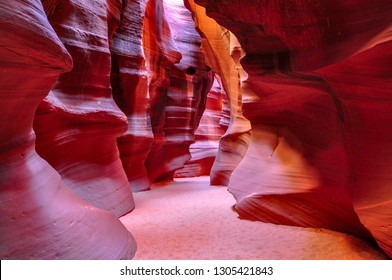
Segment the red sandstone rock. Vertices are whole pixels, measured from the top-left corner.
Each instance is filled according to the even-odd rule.
[[[332,0],[328,1],[259,1],[221,1],[195,0],[207,8],[208,14],[235,34],[247,55],[240,62],[249,75],[248,85],[260,98],[244,103],[244,113],[252,122],[252,141],[247,155],[233,174],[229,188],[238,201],[236,208],[241,217],[269,222],[303,226],[324,227],[364,236],[372,235],[387,254],[392,257],[391,230],[392,223],[391,194],[387,182],[392,179],[389,171],[392,134],[390,128],[390,89],[391,55],[391,19],[392,4],[388,1],[371,1],[367,0],[349,1]]]
[[[112,210],[119,216],[133,207],[128,181],[138,190],[146,189],[152,181],[171,176],[189,157],[187,148],[193,140],[193,132],[199,122],[211,79],[198,52],[199,38],[190,26],[189,15],[178,1],[171,9],[160,0],[144,2],[112,0],[66,1],[42,1],[55,31],[47,20],[40,1],[0,3],[0,44],[0,77],[2,108],[0,131],[0,257],[24,259],[106,259],[131,258],[136,250],[134,240],[112,213],[95,208],[68,189],[67,184],[83,198],[100,207]],[[391,230],[392,221],[391,192],[389,187],[392,152],[391,116],[391,4],[387,0],[271,1],[224,1],[194,0],[207,7],[208,14],[228,29],[207,18],[202,8],[189,1],[185,1],[192,11],[202,38],[201,42],[207,63],[221,78],[221,84],[228,96],[220,123],[228,128],[221,140],[219,153],[212,172],[212,184],[227,184],[237,200],[236,208],[241,218],[306,227],[323,227],[375,239],[383,250],[392,257]],[[38,134],[38,151],[60,172],[62,177],[35,152],[33,121]],[[154,134],[154,143],[146,162],[146,172],[143,165],[151,144],[148,109]],[[127,177],[122,169],[115,139],[126,132],[118,141]],[[252,124],[252,134],[248,151],[243,159],[249,142],[250,126],[242,111]],[[53,89],[39,107],[34,121],[34,111],[53,85]],[[112,100],[110,82],[114,89],[116,101],[124,115]],[[70,52],[75,66],[70,73],[60,74],[71,69]]]
[[[125,173],[122,167],[116,142],[116,138],[125,132],[127,127],[127,120],[125,116],[119,109],[112,98],[110,83],[110,75],[111,59],[109,49],[110,40],[119,24],[120,16],[121,2],[114,0],[109,1],[99,0],[79,1],[81,0],[52,1],[48,0],[43,3],[45,10],[48,15],[49,21],[72,57],[74,64],[72,71],[61,75],[48,96],[38,108],[34,122],[34,128],[37,134],[37,152],[57,170],[66,184],[82,198],[100,208],[113,211],[118,217],[134,209],[132,193]]]
[[[355,0],[345,1],[339,0],[317,1],[283,0],[270,0],[259,2],[248,0],[215,1],[207,0],[194,0],[198,4],[208,8],[208,15],[215,19],[218,23],[229,28],[236,35],[247,54],[246,60],[252,60],[255,66],[252,70],[261,72],[270,70],[274,63],[287,70],[300,71],[305,71],[317,69],[343,59],[372,47],[378,43],[388,41],[388,28],[390,24],[390,13],[391,3],[387,0],[376,1],[364,0]],[[250,74],[251,66],[246,70]],[[288,55],[290,59],[288,64]]]
[[[207,95],[207,98],[204,112],[199,125],[194,134],[195,143],[189,146],[189,151],[191,155],[191,159],[185,164],[184,168],[180,169],[175,172],[175,177],[193,177],[209,175],[219,147],[219,140],[224,133],[228,126],[220,125],[220,122],[223,117],[223,100],[226,95],[215,78],[213,86]]]
[[[150,0],[147,4],[143,30],[143,43],[146,59],[147,68],[149,75],[150,114],[151,124],[154,137],[154,141],[145,163],[150,183],[154,182],[161,174],[165,173],[165,168],[162,162],[163,153],[162,148],[166,140],[165,134],[163,130],[165,122],[165,109],[167,97],[167,89],[170,83],[169,76],[169,70],[172,65],[180,61],[181,55],[178,51],[173,40],[169,26],[166,19],[162,0]]]
[[[45,97],[60,74],[71,69],[72,59],[47,20],[40,0],[10,1],[0,3],[0,81],[1,109],[0,138],[0,259],[109,259],[132,258],[136,247],[135,242],[130,234],[116,218],[113,213],[95,208],[81,199],[65,186],[57,172],[35,152],[35,136],[32,127],[35,111],[41,101]]]
[[[189,148],[190,144],[194,142],[193,134],[197,127],[205,107],[206,96],[212,84],[213,74],[205,64],[199,48],[200,42],[200,37],[194,29],[194,25],[190,13],[184,6],[182,1],[164,1],[165,5],[161,8],[162,14],[152,16],[156,22],[154,26],[160,23],[164,25],[158,29],[145,29],[147,44],[145,44],[146,53],[149,53],[149,68],[152,75],[150,85],[151,107],[151,120],[155,138],[153,146],[146,162],[148,172],[151,182],[163,179],[172,179],[174,171],[183,167],[185,162],[190,159]],[[170,48],[176,51],[177,60],[165,58],[165,53],[170,54]],[[167,61],[171,63],[158,64],[162,59],[158,57],[163,57],[163,62]],[[155,32],[162,32],[155,37],[151,37]],[[157,18],[165,16],[160,22]]]
[[[148,189],[150,185],[144,163],[150,151],[153,140],[153,134],[151,128],[149,109],[148,77],[142,39],[143,33],[143,22],[145,18],[146,6],[146,1],[126,0],[124,3],[124,9],[122,13],[122,20],[115,34],[110,48],[112,57],[112,63],[111,84],[113,88],[113,95],[116,102],[120,108],[125,114],[128,120],[128,129],[125,134],[118,138],[118,142],[122,163],[132,189],[136,191]]]
[[[170,84],[167,90],[167,100],[165,110],[165,124],[163,129],[166,137],[166,141],[162,147],[163,155],[161,162],[165,166],[162,172],[167,173],[169,178],[172,178],[174,171],[182,167],[191,157],[189,150],[189,145],[195,141],[194,136],[195,130],[198,126],[206,105],[207,94],[212,85],[213,78],[213,74],[204,62],[204,58],[200,50],[200,35],[196,32],[190,11],[184,7],[183,0],[169,1],[164,1],[169,26],[172,34],[173,40],[182,56],[181,61],[170,68]]]
[[[390,92],[392,85],[391,75],[386,73],[392,73],[392,41],[382,43],[355,56],[320,70],[316,73],[322,75],[330,84],[344,104],[346,120],[343,127],[345,132],[346,150],[349,159],[351,182],[349,188],[354,208],[360,219],[377,241],[380,246],[388,255],[392,257],[392,212],[391,191],[389,186],[392,176],[390,167],[392,163],[392,133],[390,125],[392,121],[390,110],[392,103]]]
[[[241,160],[246,152],[250,138],[250,123],[242,114],[242,102],[241,73],[239,62],[242,55],[235,47],[236,40],[234,35],[224,28],[220,26],[212,19],[206,16],[205,9],[195,4],[193,0],[184,1],[193,14],[196,28],[200,33],[202,37],[202,48],[205,55],[206,62],[211,68],[221,79],[221,84],[227,94],[230,111],[230,120],[228,128],[220,140],[219,151],[211,170],[211,183],[214,185],[227,185],[232,172]]]

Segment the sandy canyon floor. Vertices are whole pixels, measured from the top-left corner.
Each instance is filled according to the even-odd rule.
[[[136,239],[138,248],[135,259],[149,260],[158,259],[174,260],[211,259],[223,260],[228,259],[310,260],[345,260],[350,259],[357,260],[388,259],[385,255],[377,248],[358,238],[345,234],[323,229],[302,228],[255,222],[239,219],[237,213],[232,210],[235,200],[225,187],[216,187],[210,186],[208,176],[199,178],[177,179],[173,182],[153,185],[150,191],[135,193],[136,210],[120,218],[123,223]]]

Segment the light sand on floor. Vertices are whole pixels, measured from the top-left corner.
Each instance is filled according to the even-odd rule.
[[[237,213],[232,210],[235,200],[225,187],[210,187],[208,177],[200,177],[188,180],[184,179],[164,184],[155,184],[151,191],[135,193],[136,210],[120,218],[123,223],[136,239],[138,247],[135,259],[165,259],[169,260],[180,259],[184,260],[199,259],[268,259],[272,260],[335,259],[386,259],[385,255],[378,249],[355,237],[340,233],[323,229],[301,228],[248,221],[239,219]]]

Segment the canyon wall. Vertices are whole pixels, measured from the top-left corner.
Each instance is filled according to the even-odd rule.
[[[237,40],[233,33],[218,24],[212,19],[206,15],[205,9],[197,5],[192,1],[185,1],[186,5],[192,12],[196,27],[202,37],[201,45],[205,58],[206,62],[215,74],[219,76],[220,82],[227,96],[228,104],[230,115],[228,119],[228,127],[225,133],[220,140],[218,152],[210,173],[211,180],[211,184],[216,185],[227,185],[231,174],[243,157],[246,152],[250,139],[250,122],[242,115],[242,97],[241,74],[241,68],[239,61],[242,55],[241,51],[236,46]]]
[[[113,39],[110,49],[112,61],[111,78],[111,85],[113,89],[113,96],[116,103],[126,116],[128,123],[128,128],[125,133],[117,139],[122,164],[127,176],[131,188],[135,191],[149,189],[150,182],[147,176],[147,171],[144,164],[151,147],[154,138],[151,127],[149,111],[149,75],[147,71],[146,60],[146,54],[143,47],[143,33],[144,21],[150,20],[145,18],[147,1],[128,0],[123,2],[123,9],[121,21]]]
[[[26,1],[20,0],[0,5],[1,48],[0,59],[2,105],[1,146],[1,172],[0,199],[1,203],[0,254],[1,259],[131,259],[137,250],[135,240],[117,219],[135,208],[132,191],[147,190],[155,180],[171,179],[176,169],[182,168],[190,156],[189,147],[194,141],[194,134],[204,111],[208,92],[212,85],[214,74],[206,65],[200,50],[200,35],[195,31],[190,11],[185,8],[182,1],[170,1],[170,5],[163,0],[108,0]]]
[[[71,87],[71,91],[67,93],[59,92],[66,86],[61,84],[62,77],[69,82],[73,81],[73,71],[69,72],[68,80],[63,75],[72,69],[78,69],[73,54],[83,54],[88,55],[88,51],[80,52],[62,43],[60,36],[48,21],[45,12],[50,14],[55,8],[50,1],[44,1],[46,12],[40,1],[13,1],[0,4],[0,55],[1,113],[0,188],[0,259],[110,259],[131,258],[135,255],[136,245],[132,236],[119,221],[113,212],[99,209],[84,200],[71,190],[73,182],[67,176],[63,177],[35,151],[36,141],[32,123],[36,121],[35,112],[38,107],[49,109],[46,113],[55,115],[47,121],[47,132],[52,134],[61,122],[60,118],[70,112],[80,113],[80,108],[70,110],[57,99],[55,93],[47,98],[43,107],[40,103],[53,87],[60,96],[65,97],[77,88]],[[52,148],[59,143],[67,145],[67,141],[80,131],[80,125],[73,129],[58,131],[57,140],[37,143],[37,147],[43,145],[57,155],[57,149]],[[96,135],[96,131],[102,129],[93,126],[102,115],[98,112],[96,117],[90,117],[86,111],[86,122],[93,120],[91,125],[94,129],[86,128],[87,139],[93,140],[89,134]],[[114,120],[115,127],[112,133],[119,133],[123,118],[119,117]],[[79,170],[83,162],[75,162],[74,172],[80,176],[79,172],[97,172],[94,170]],[[88,147],[81,146],[80,155],[81,159],[90,152]],[[106,147],[109,154],[114,148],[113,143],[108,143]],[[131,203],[132,194],[128,192],[124,199]],[[92,81],[87,79],[95,72],[86,73],[86,84]],[[80,119],[70,117],[76,124],[80,124]],[[99,59],[103,47],[96,51]],[[110,119],[112,111],[103,114]],[[52,160],[57,167],[55,154]],[[107,60],[101,57],[104,66]],[[75,101],[71,98],[65,100],[70,102]],[[115,138],[111,134],[107,140]],[[73,86],[78,80],[69,84]],[[101,95],[106,96],[107,90]],[[64,156],[77,156],[64,154]]]
[[[92,0],[87,2],[78,0],[62,1],[47,1],[42,2],[49,21],[73,59],[73,66],[72,70],[59,76],[49,94],[38,107],[34,122],[34,129],[37,135],[37,152],[52,166],[60,173],[64,182],[76,193],[85,200],[102,209],[113,210],[116,215],[120,216],[132,210],[134,206],[132,194],[119,157],[116,139],[126,131],[127,125],[127,118],[116,105],[113,99],[110,83],[111,61],[109,46],[120,21],[121,1],[113,0],[108,2]]]
[[[391,179],[392,147],[391,115],[388,108],[391,108],[391,56],[392,40],[391,19],[392,6],[389,1],[336,1],[222,1],[194,0],[198,4],[205,7],[207,14],[235,35],[246,55],[241,59],[241,64],[249,76],[245,82],[257,97],[243,101],[243,112],[252,124],[252,135],[248,152],[230,178],[229,189],[237,201],[236,209],[242,218],[282,224],[310,227],[322,227],[350,233],[376,240],[379,245],[387,254],[392,255],[391,231],[392,219],[391,189],[388,183]]]
[[[191,160],[187,161],[183,168],[176,170],[174,177],[188,177],[207,176],[210,174],[219,146],[219,141],[225,132],[228,126],[226,121],[230,115],[226,94],[216,79],[215,80],[211,89],[208,93],[204,112],[198,127],[194,133],[194,143],[189,146],[189,151],[191,155]]]
[[[159,180],[171,180],[176,170],[182,168],[187,161],[191,159],[189,147],[194,141],[194,132],[199,123],[205,107],[208,92],[212,85],[214,75],[206,65],[200,50],[200,36],[195,30],[190,12],[185,8],[181,0],[175,1],[163,1],[167,20],[167,42],[163,42],[162,46],[175,46],[177,52],[181,55],[181,59],[178,63],[169,65],[157,65],[161,72],[158,79],[165,77],[167,81],[160,81],[160,88],[155,86],[150,87],[151,105],[151,118],[154,134],[154,142],[150,153],[147,158],[146,162],[150,183]]]
[[[392,210],[391,197],[392,135],[391,124],[392,52],[392,4],[385,0],[330,1],[268,0],[264,1],[160,0],[19,0],[0,4],[0,105],[2,109],[0,131],[0,258],[5,259],[131,259],[135,253],[137,243],[117,218],[135,209],[132,191],[148,190],[153,182],[187,176],[211,175],[211,185],[226,185],[237,201],[235,208],[241,218],[295,226],[325,228],[357,235],[377,244],[392,257]]]

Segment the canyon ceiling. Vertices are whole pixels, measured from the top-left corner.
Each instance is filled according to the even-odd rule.
[[[392,2],[388,0],[227,0],[13,0],[0,2],[0,255],[1,259],[131,259],[137,250],[137,242],[117,218],[134,210],[133,192],[148,190],[152,183],[177,177],[210,176],[212,185],[226,186],[237,202],[235,209],[241,218],[284,225],[330,229],[358,236],[376,244],[391,258],[392,250]]]

